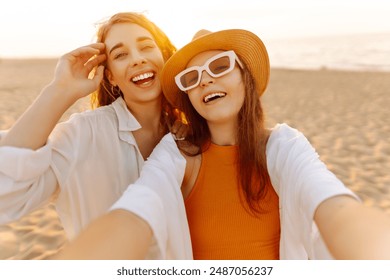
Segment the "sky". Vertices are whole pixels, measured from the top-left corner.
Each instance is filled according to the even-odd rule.
[[[202,0],[46,0],[14,0],[10,1],[2,1],[0,5],[0,58],[16,58],[57,57],[75,48],[92,42],[96,31],[95,24],[117,12],[130,11],[142,12],[159,26],[171,39],[176,46],[180,47],[189,42],[196,31],[203,28],[213,31],[230,28],[244,28],[256,33],[264,42],[287,38],[349,34],[390,32],[390,0],[384,0]]]

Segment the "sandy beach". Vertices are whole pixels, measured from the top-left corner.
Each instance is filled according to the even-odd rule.
[[[263,102],[267,116],[267,123],[270,128],[277,123],[285,122],[303,132],[316,149],[321,158],[334,173],[368,205],[381,208],[390,214],[390,99],[390,72],[357,72],[322,70],[315,71],[303,70],[272,69],[270,84],[263,98]],[[20,220],[7,225],[0,225],[0,259],[43,259],[55,252],[66,243],[66,238],[52,204],[34,212]],[[14,61],[0,60],[0,130],[9,128],[38,95],[43,86],[50,82],[56,62],[55,60],[20,60]],[[90,108],[88,98],[78,101],[64,116],[63,120],[68,119],[69,114]]]

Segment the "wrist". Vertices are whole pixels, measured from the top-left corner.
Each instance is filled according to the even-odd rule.
[[[72,91],[72,87],[53,81],[45,87],[42,92],[42,94],[48,96],[56,102],[60,102],[64,104],[65,105],[70,106],[75,103],[78,99],[76,92]]]

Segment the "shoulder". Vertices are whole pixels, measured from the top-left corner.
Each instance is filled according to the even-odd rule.
[[[95,121],[100,119],[103,118],[107,120],[111,118],[116,116],[113,106],[109,105],[105,106],[104,106],[94,109],[87,110],[79,113],[72,114],[69,119],[70,122],[91,121]]]
[[[200,153],[199,155],[199,148],[194,145],[184,141],[179,141],[178,145],[183,156],[186,160],[186,165],[185,172],[182,184],[182,193],[185,199],[188,196],[194,186],[200,170],[202,158]]]
[[[177,145],[179,149],[183,154],[194,155],[198,154],[200,150],[198,146],[195,145],[188,141],[184,140],[185,141],[177,141]]]
[[[115,112],[110,105],[91,110],[89,110],[72,114],[68,120],[63,122],[59,123],[53,131],[50,138],[53,139],[51,140],[65,137],[66,134],[68,138],[81,138],[87,139],[96,133],[100,133],[104,130],[117,130],[118,124],[117,118]]]
[[[285,123],[280,123],[282,124],[276,124],[270,131],[270,141],[272,140],[284,138],[285,139],[289,139],[297,137],[303,136],[301,132]]]
[[[296,160],[300,160],[303,158],[317,158],[318,156],[314,148],[310,143],[306,137],[297,129],[293,128],[286,124],[278,124],[271,130],[271,134],[267,143],[266,151],[267,157],[267,161],[270,167],[280,164],[285,165],[289,162],[290,163]]]
[[[296,129],[291,127],[288,125],[284,123],[280,124],[278,124],[270,130],[270,135],[267,144],[267,150],[277,147],[281,148],[279,147],[287,146],[291,147],[292,145],[301,144],[305,146],[309,144],[311,146],[308,140],[303,134],[303,133]]]
[[[89,127],[101,127],[111,123],[117,123],[117,119],[115,111],[111,105],[103,106],[92,110],[88,110],[81,112],[72,114],[68,120],[60,124],[60,126],[73,127],[82,127],[80,128]]]

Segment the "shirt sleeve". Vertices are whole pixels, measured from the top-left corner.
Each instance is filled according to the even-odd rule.
[[[54,174],[49,169],[51,158],[51,149],[49,144],[35,151],[28,149],[10,147],[6,146],[0,147],[0,223],[4,224],[18,219],[48,202],[51,196],[54,192],[56,188],[56,182]],[[45,176],[40,176],[45,173]]]
[[[347,195],[358,199],[356,195],[341,182],[326,166],[320,159],[315,150],[303,134],[296,130],[284,124],[276,127],[271,135],[267,148],[267,162],[272,183],[279,196],[281,212],[282,231],[281,250],[285,250],[284,254],[289,258],[296,258],[295,252],[305,251],[307,258],[322,258],[329,254],[325,252],[322,239],[314,222],[314,214],[316,209],[320,203],[331,197],[339,195]],[[289,249],[289,246],[297,246],[293,249]]]
[[[62,174],[68,174],[75,157],[74,144],[78,128],[77,124],[60,124],[56,126],[49,138],[46,145],[36,150],[7,146],[0,147],[0,224],[8,223],[16,220],[48,203],[57,189],[58,185],[58,177],[55,173]],[[61,165],[62,170],[56,170],[56,165],[53,161],[55,157]],[[0,135],[4,136],[6,132],[3,131]]]
[[[110,209],[123,209],[134,213],[145,220],[151,227],[160,252],[155,258],[166,259],[192,259],[192,252],[189,231],[185,211],[184,204],[180,188],[185,169],[185,160],[178,149],[171,134],[167,134],[156,147],[151,155],[146,162],[142,170],[140,177],[135,183],[131,184],[122,196]]]

